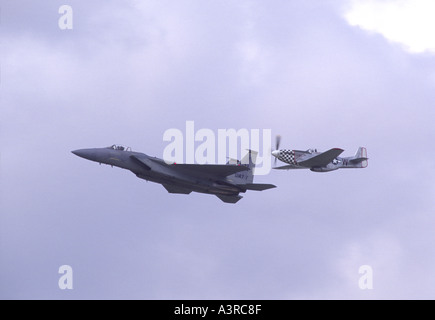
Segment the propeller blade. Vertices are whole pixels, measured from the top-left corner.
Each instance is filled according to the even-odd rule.
[[[279,148],[281,140],[281,136],[279,135],[276,136],[276,141],[275,150],[279,150]]]
[[[281,136],[279,135],[276,136],[275,150],[279,150],[281,140]],[[273,157],[275,158],[274,161],[274,165],[276,165],[277,157]]]

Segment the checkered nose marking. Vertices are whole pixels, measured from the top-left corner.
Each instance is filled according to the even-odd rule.
[[[279,154],[278,159],[286,163],[296,165],[297,163],[295,159],[295,152],[292,150],[280,150]]]

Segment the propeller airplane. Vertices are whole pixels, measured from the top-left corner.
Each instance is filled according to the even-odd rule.
[[[317,149],[309,149],[305,151],[284,149],[279,149],[281,138],[278,134],[276,138],[275,151],[272,151],[272,154],[275,158],[275,166],[277,159],[287,164],[283,166],[275,167],[273,169],[283,170],[296,169],[309,169],[314,172],[327,172],[343,168],[364,168],[368,166],[367,150],[363,147],[359,147],[355,155],[351,157],[338,157],[345,150],[338,148],[333,148],[324,152],[318,152]]]

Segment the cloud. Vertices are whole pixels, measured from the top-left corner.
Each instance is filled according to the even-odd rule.
[[[432,16],[435,11],[435,2],[428,0],[352,0],[348,10],[345,14],[345,18],[350,25],[359,27],[365,30],[381,34],[383,36],[391,42],[400,43],[408,52],[415,53],[419,53],[428,52],[435,53],[435,39],[433,36],[433,31],[435,27],[435,21]]]
[[[278,1],[267,6],[255,1],[226,2],[172,1],[120,1],[68,2],[74,8],[74,29],[67,33],[57,27],[59,2],[29,1],[2,5],[2,69],[0,221],[0,298],[170,298],[234,299],[432,297],[435,260],[426,253],[431,251],[434,201],[433,139],[433,85],[426,78],[431,59],[418,59],[399,50],[381,51],[373,42],[367,43],[337,14],[336,5]],[[165,145],[161,136],[169,127],[184,130],[186,120],[195,120],[195,129],[270,128],[283,136],[283,148],[344,148],[350,156],[360,144],[368,148],[370,163],[367,169],[318,174],[306,171],[288,172],[273,171],[266,177],[257,177],[256,182],[277,184],[276,189],[259,193],[250,192],[235,206],[222,203],[215,197],[200,194],[170,195],[160,186],[142,181],[126,171],[79,160],[69,150],[124,142],[135,150],[160,157]],[[74,267],[74,290],[67,292],[58,288],[58,267],[66,263]],[[366,263],[374,268],[374,290],[360,290],[358,268]]]

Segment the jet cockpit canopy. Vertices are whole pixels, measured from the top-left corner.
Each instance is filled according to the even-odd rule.
[[[124,151],[132,151],[130,147],[125,147],[121,145],[117,145],[115,144],[107,148],[110,149]]]

